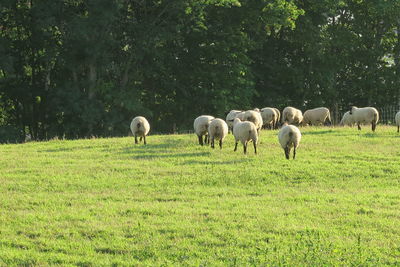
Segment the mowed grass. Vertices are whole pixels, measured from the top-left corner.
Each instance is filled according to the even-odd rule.
[[[400,136],[394,127],[378,125],[376,134],[364,126],[362,132],[354,128],[300,128],[303,134],[296,160],[286,160],[277,139],[277,131],[262,131],[257,156],[250,145],[248,155],[243,155],[243,147],[233,152],[234,141],[232,135],[228,135],[222,150],[198,146],[196,135],[160,135],[148,137],[148,145],[134,145],[133,137],[68,141],[60,140],[12,145],[0,145],[0,265],[34,265],[123,266],[128,265],[151,266],[252,266],[275,265],[306,266],[335,265],[357,266],[400,265]]]

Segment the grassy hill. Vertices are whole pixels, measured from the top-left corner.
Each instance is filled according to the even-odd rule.
[[[160,135],[148,137],[148,145],[134,145],[133,137],[68,141],[60,140],[12,145],[0,145],[0,265],[77,265],[82,266],[119,265],[182,265],[205,266],[235,265],[242,266],[257,265],[400,265],[400,137],[394,127],[378,126],[376,134],[366,127],[360,132],[355,128],[301,128],[303,135],[296,160],[286,160],[277,140],[277,131],[262,131],[257,156],[250,145],[248,155],[244,156],[242,147],[233,153],[233,137],[229,134],[222,150],[198,146],[196,135]]]

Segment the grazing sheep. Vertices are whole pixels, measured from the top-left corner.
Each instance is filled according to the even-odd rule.
[[[245,119],[245,111],[241,111],[243,112],[238,113],[235,118],[238,118],[242,121],[246,120]]]
[[[198,136],[199,144],[203,146],[204,143],[208,143],[209,143],[208,134],[208,128],[210,121],[214,119],[214,117],[213,116],[205,115],[201,115],[194,120],[194,130],[197,136]],[[203,135],[204,137],[204,142],[203,141]]]
[[[303,119],[302,111],[293,107],[287,107],[283,110],[282,114],[282,118],[281,120],[282,124],[286,122],[288,124],[300,125]]]
[[[244,118],[244,120],[248,121],[253,122],[256,127],[258,135],[263,125],[263,120],[261,115],[260,112],[259,112],[252,110],[247,110],[249,111],[245,111]]]
[[[141,116],[138,116],[134,118],[133,119],[130,125],[130,128],[135,139],[135,144],[139,144],[138,143],[137,137],[139,136],[140,137],[140,141],[142,141],[142,137],[145,145],[146,145],[146,135],[149,133],[150,129],[150,125],[147,120],[147,119]]]
[[[395,116],[395,120],[397,127],[397,131],[399,134],[400,124],[400,111],[398,112],[397,112]]]
[[[275,109],[268,107],[264,107],[266,108],[262,108],[260,113],[263,121],[263,126],[264,128],[269,127],[270,129],[274,129],[275,127],[276,121],[278,116],[275,110]]]
[[[211,141],[211,147],[214,148],[214,141],[215,139],[219,140],[219,145],[221,150],[222,148],[222,144],[224,139],[228,133],[228,126],[226,122],[224,120],[217,118],[218,119],[213,119],[210,123],[208,129],[209,138]]]
[[[276,121],[274,127],[274,129],[277,129],[278,127],[279,121],[280,123],[281,114],[279,110],[280,109],[274,108],[273,108],[275,111],[277,115]]]
[[[345,112],[339,124],[339,125],[343,126],[346,125],[351,127],[354,126],[354,121],[353,117],[350,113],[350,111],[346,111],[348,112]]]
[[[233,129],[233,133],[235,140],[235,146],[234,151],[238,150],[237,149],[237,145],[240,140],[243,145],[244,149],[244,154],[248,153],[247,152],[247,147],[248,141],[252,141],[253,143],[255,154],[257,154],[257,146],[258,138],[257,129],[255,125],[255,124],[250,121],[246,121],[242,122],[239,118],[235,118],[234,123]]]
[[[227,114],[226,118],[226,122],[230,131],[232,131],[233,126],[233,122],[236,117],[239,113],[242,113],[242,111],[238,110],[232,110]]]
[[[371,123],[372,127],[372,131],[375,131],[377,122],[378,122],[379,118],[379,114],[377,110],[373,107],[369,107],[359,108],[352,106],[350,110],[349,114],[353,116],[354,120],[358,127],[358,130],[361,130],[360,124],[366,123],[367,124]]]
[[[325,124],[326,121],[328,125],[332,124],[330,116],[330,112],[328,108],[322,107],[318,107],[320,108],[309,109],[311,110],[306,110],[303,115],[303,118],[302,125],[314,125]]]
[[[300,131],[296,126],[292,125],[285,125],[284,123],[284,125],[280,130],[278,134],[279,143],[284,150],[286,158],[287,159],[289,159],[290,153],[291,148],[293,147],[293,159],[295,159],[296,154],[296,150],[299,145],[301,139],[301,135]]]

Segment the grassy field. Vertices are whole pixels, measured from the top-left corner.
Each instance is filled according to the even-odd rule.
[[[68,141],[60,140],[12,145],[0,145],[0,266],[33,265],[123,266],[128,265],[151,266],[227,266],[288,265],[292,266],[349,265],[361,266],[400,265],[400,137],[394,127],[378,126],[376,134],[366,127],[360,132],[355,128],[302,128],[303,137],[295,160],[286,160],[277,140],[277,131],[262,131],[257,156],[250,145],[248,156],[243,155],[243,147],[233,153],[233,137],[229,134],[222,150],[198,146],[196,135],[161,135],[148,137],[148,145],[134,145],[133,137]]]

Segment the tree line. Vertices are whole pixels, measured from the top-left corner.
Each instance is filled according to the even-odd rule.
[[[350,104],[380,106],[397,103],[399,98],[400,60],[400,2],[376,0],[257,0],[95,0],[2,0],[0,6],[0,123],[0,141],[22,138],[27,134],[38,141],[55,137],[76,138],[95,136],[123,136],[128,134],[130,120],[138,114],[148,118],[154,132],[169,132],[191,128],[194,118],[202,113],[221,117],[231,109],[246,109],[269,106],[280,108],[290,105],[303,109],[325,106],[335,111],[347,109]]]

